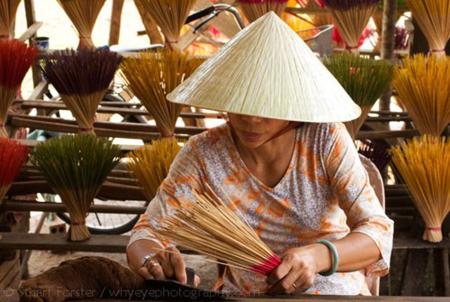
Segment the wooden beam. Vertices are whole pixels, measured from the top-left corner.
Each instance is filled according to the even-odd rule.
[[[411,121],[411,117],[402,115],[398,116],[393,115],[395,116],[390,115],[392,116],[385,116],[371,117],[369,116],[366,121],[367,122],[409,122]]]
[[[256,295],[253,297],[245,297],[229,295],[224,301],[245,302],[320,302],[343,301],[374,302],[382,301],[385,302],[448,302],[448,298],[444,297],[424,297],[402,296],[345,296],[307,295],[302,293],[298,295],[265,296],[261,295]],[[19,302],[19,295],[16,290],[11,289],[9,290],[0,291],[0,301],[5,302]],[[142,296],[138,296],[138,300],[131,300],[128,298],[121,299],[115,298],[104,300],[108,302],[136,302],[144,300]],[[100,301],[97,299],[85,299],[81,298],[76,300],[76,302],[87,302]],[[210,298],[205,300],[212,300],[210,296],[206,296]],[[152,297],[150,293],[148,297]]]
[[[95,128],[96,134],[103,137],[117,137],[137,139],[152,140],[160,137],[156,127],[151,125],[134,123],[123,123],[101,122],[95,122]],[[27,127],[51,131],[74,133],[78,132],[78,127],[75,121],[39,116],[31,116],[16,114],[11,114],[11,125],[17,127]],[[403,130],[393,131],[389,130],[373,131],[360,131],[356,137],[358,139],[380,139],[412,137],[420,135],[417,130],[412,129],[410,130]],[[175,132],[177,137],[184,137],[197,134],[207,130],[206,128],[194,127],[186,126],[188,127],[176,127]]]
[[[412,137],[420,135],[418,134],[420,133],[416,130],[399,130],[395,131],[391,130],[383,130],[379,131],[361,131],[356,135],[356,139],[379,139],[398,138],[400,137],[405,138]]]
[[[26,100],[21,99],[17,99],[13,101],[13,104],[19,104],[25,108],[36,108],[40,107],[45,108],[44,104],[48,104],[50,106],[62,104],[66,107],[62,101],[50,101],[39,99],[40,98],[34,99],[30,98]],[[144,106],[140,103],[136,103],[120,101],[104,101],[100,102],[101,107],[102,106],[119,107],[129,108],[127,107],[142,107]]]
[[[444,297],[426,297],[404,296],[364,296],[343,296],[309,295],[303,294],[296,295],[286,295],[276,296],[268,295],[264,296],[258,295],[254,297],[234,297],[232,295],[224,301],[245,302],[316,302],[347,301],[370,302],[375,302],[379,301],[388,302],[448,302],[448,298]],[[106,301],[110,302],[131,302],[127,299],[113,299]],[[92,298],[87,300],[78,300],[75,302],[93,302]],[[137,300],[132,302],[138,302]]]
[[[28,201],[12,200],[5,200],[0,207],[0,212],[4,211],[25,212],[29,211],[46,212],[67,212],[67,208],[63,203],[47,202]],[[146,208],[145,206],[125,206],[126,202],[124,200],[124,205],[104,205],[94,204],[90,206],[89,213],[100,213],[123,214],[141,214],[145,212]]]
[[[61,133],[78,133],[78,126],[70,123],[62,122],[50,122],[25,118],[15,117],[11,119],[11,125],[17,127],[26,127],[34,129],[39,129],[49,131],[55,131]],[[100,137],[109,137],[135,139],[141,139],[147,141],[151,141],[160,138],[160,134],[157,132],[147,132],[124,130],[119,130],[107,129],[95,127],[96,134]],[[177,137],[181,137],[178,134]]]
[[[82,242],[71,242],[67,241],[65,236],[60,234],[39,234],[17,233],[8,233],[4,232],[0,234],[0,249],[22,249],[45,250],[87,251],[98,252],[110,252],[121,253],[125,252],[126,246],[129,241],[130,236],[120,235],[93,235],[89,240]],[[440,243],[432,244],[419,239],[403,238],[405,239],[394,238],[394,249],[423,249],[437,249],[448,248],[450,245],[450,239],[446,238]]]
[[[312,7],[305,8],[295,7],[287,7],[286,10],[286,12],[294,14],[314,14],[319,13],[330,12],[328,8]]]
[[[38,99],[42,98],[42,97],[47,90],[48,88],[49,83],[45,80],[41,80],[38,84],[35,84],[35,87],[33,91],[29,97],[31,99]]]
[[[122,123],[108,122],[95,122],[94,127],[97,135],[102,136],[106,136],[143,139],[153,139],[160,136],[156,127],[148,124],[121,122]],[[19,114],[10,114],[11,124],[18,127],[27,127],[62,132],[78,132],[78,126],[76,121],[57,118],[53,118],[44,116],[31,116]],[[206,128],[192,127],[186,126],[188,127],[176,127],[175,132],[176,134],[185,135],[195,135],[207,130]]]
[[[109,42],[109,46],[118,44],[120,39],[121,21],[122,12],[123,10],[124,0],[113,0],[111,19],[110,29]]]
[[[442,251],[442,265],[443,269],[444,285],[445,296],[450,297],[450,265],[449,252],[449,248],[444,248]]]
[[[77,251],[103,252],[116,253],[124,253],[130,237],[129,236],[113,235],[91,235],[90,239],[83,242],[71,242],[66,240],[66,235],[56,234],[49,234],[5,233],[0,233],[0,249],[11,249],[46,250]]]
[[[429,254],[432,250],[415,249],[408,251],[407,260],[403,277],[401,290],[400,292],[402,296],[405,295],[405,296],[409,295],[422,296],[422,288],[423,278],[418,278],[418,276],[425,276],[426,269],[429,258]]]
[[[108,102],[102,102],[100,107],[98,107],[97,112],[102,113],[114,114],[114,113],[126,115],[143,115],[150,116],[149,112],[144,109],[131,109],[124,106],[118,107],[113,106]],[[27,110],[36,108],[37,109],[64,110],[69,110],[66,105],[62,102],[58,101],[24,101],[19,104],[21,104],[21,108]],[[181,112],[180,117],[189,118],[199,118],[197,119],[210,118],[221,119],[225,118],[225,114],[217,112],[217,113],[190,112]],[[143,106],[139,104],[135,104],[138,106]],[[399,117],[393,117],[394,119]],[[127,105],[127,103],[123,103]]]
[[[35,36],[37,31],[42,27],[43,23],[41,22],[37,22],[33,24],[17,39],[24,42],[30,39]]]
[[[20,143],[30,148],[33,148],[37,146],[37,145],[42,142],[35,140],[16,140]],[[119,145],[120,148],[123,153],[127,153],[131,151],[133,151],[141,147],[142,146],[136,145]]]
[[[25,177],[39,177],[43,178],[43,177],[40,171],[32,165],[30,164],[26,164],[22,169],[19,176],[17,181],[20,181],[20,178]],[[128,170],[124,170],[118,165],[112,170],[108,176],[119,178],[136,179],[133,174],[129,171]]]
[[[383,6],[382,33],[381,58],[386,60],[393,61],[394,57],[395,39],[395,26],[397,19],[397,0],[383,0]],[[380,110],[390,110],[390,101],[392,94],[392,90],[390,87],[384,94],[381,99],[380,104]]]
[[[145,109],[136,109],[124,108],[134,105],[132,104],[124,103],[119,106],[115,107],[117,102],[114,104],[107,102],[102,102],[100,107],[97,110],[98,113],[118,114],[135,115],[142,115],[151,116]],[[20,102],[22,109],[26,110],[33,109],[65,110],[69,110],[63,102],[59,101],[27,101],[29,100]],[[404,114],[397,114],[393,113],[391,114],[383,114],[383,116],[369,116],[365,122],[386,122],[411,121],[410,117]],[[199,119],[208,118],[223,119],[226,115],[220,112],[214,113],[192,112],[181,112],[179,117],[186,118],[195,118]],[[143,106],[139,104],[133,104],[136,106]]]
[[[437,243],[432,243],[425,241],[420,238],[412,238],[409,236],[403,235],[405,236],[397,236],[394,240],[394,249],[435,249],[450,248],[450,238],[445,236],[444,237],[442,241]]]
[[[109,182],[105,182],[97,196],[100,197],[113,200],[146,200],[143,190],[140,186],[135,186],[120,184]],[[8,192],[6,196],[29,195],[27,194],[44,193],[55,194],[51,188],[46,181],[42,180],[36,180],[30,181],[14,182]]]
[[[147,34],[150,40],[151,45],[152,44],[164,44],[163,36],[160,32],[156,23],[151,16],[146,10],[144,5],[143,5],[141,1],[134,1],[134,2],[139,13]]]
[[[26,13],[27,27],[29,28],[36,24],[36,18],[34,0],[24,0],[25,9]],[[38,66],[36,65],[38,64],[33,64],[32,69],[32,73],[34,86],[38,85],[41,79],[40,71]],[[36,35],[32,35],[33,36],[30,36],[30,40],[29,42],[31,46],[33,42],[32,42],[31,38],[35,36]]]
[[[382,110],[384,111],[371,111],[370,113],[374,114],[383,115],[393,115],[406,116],[409,114],[406,112],[402,112],[388,111]]]

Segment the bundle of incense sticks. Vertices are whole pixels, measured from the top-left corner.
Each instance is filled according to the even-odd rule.
[[[68,236],[68,240],[73,241],[81,241],[89,239],[90,235],[85,219],[96,196],[109,173],[120,160],[120,149],[117,145],[113,145],[110,140],[97,138],[96,136],[84,134],[68,135],[51,139],[38,145],[33,151],[31,158],[31,162],[39,169],[46,179],[51,188],[60,196],[70,215],[71,225]]]
[[[253,22],[264,15],[270,11],[274,12],[281,17],[287,5],[288,0],[238,0],[240,7],[245,16],[250,23]]]
[[[348,50],[352,52],[358,52],[358,43],[361,36],[368,23],[371,16],[375,13],[379,0],[323,0],[325,6],[331,10],[333,17],[341,35],[346,44]]]
[[[0,138],[0,204],[2,204],[3,199],[8,191],[12,183],[19,173],[20,169],[26,161],[28,157],[28,151],[27,147],[22,145],[15,141],[5,138]]]
[[[16,96],[20,86],[27,72],[34,61],[37,53],[36,49],[28,46],[24,43],[20,41],[12,39],[0,39],[0,137],[9,137],[5,127],[8,111],[11,104]]]
[[[425,222],[426,226],[423,236],[424,240],[432,242],[441,242],[443,237],[441,227],[443,221],[450,211],[450,142],[447,138],[428,136],[426,135],[400,144],[392,149],[392,160],[400,173],[407,186],[413,201]]]
[[[225,204],[208,186],[205,192],[193,191],[193,200],[182,202],[181,206],[174,215],[163,218],[157,226],[151,226],[153,234],[162,240],[174,241],[179,245],[210,257],[216,262],[240,269],[267,275],[281,263],[281,259],[260,239],[252,227],[244,220],[242,215],[238,215],[231,203]]]

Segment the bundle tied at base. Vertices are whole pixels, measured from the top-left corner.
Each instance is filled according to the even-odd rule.
[[[38,145],[34,150],[31,157],[31,161],[41,172],[54,192],[60,195],[61,199],[70,215],[71,225],[68,240],[73,241],[81,241],[89,239],[90,235],[85,222],[86,217],[95,198],[107,177],[110,172],[120,160],[120,148],[112,143],[110,140],[98,138],[96,136],[84,134],[77,135],[67,135],[60,137],[51,139]]]
[[[96,118],[96,112],[100,103],[108,90],[121,61],[121,57],[116,53],[103,50],[95,50],[83,49],[78,51],[70,50],[57,51],[45,57],[42,69],[45,76],[56,89],[61,96],[63,101],[76,119],[80,133],[86,133],[95,135],[94,129],[94,125]]]
[[[445,218],[450,211],[450,141],[443,137],[437,137],[425,135],[402,143],[392,149],[392,159],[407,186],[412,198],[413,202],[417,208],[426,224],[426,228],[423,235],[423,240],[434,242],[438,242],[442,241],[443,237],[441,226]]]

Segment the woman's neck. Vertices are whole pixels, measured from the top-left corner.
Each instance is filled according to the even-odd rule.
[[[242,158],[245,158],[245,161],[251,161],[255,165],[269,165],[287,156],[291,157],[293,149],[294,149],[296,129],[294,128],[273,139],[270,140],[265,143],[257,148],[248,148],[243,145],[240,141],[238,137],[234,135],[234,139],[238,150]]]

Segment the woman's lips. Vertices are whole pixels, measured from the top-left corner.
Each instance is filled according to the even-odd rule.
[[[256,141],[263,135],[261,134],[252,132],[242,131],[241,133],[245,140],[250,141]]]

